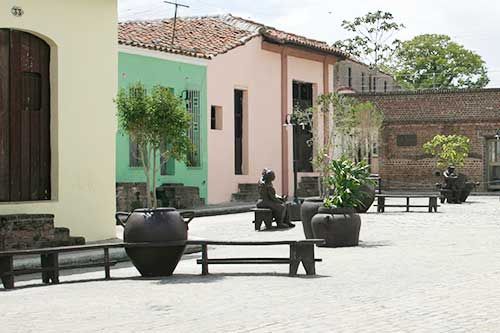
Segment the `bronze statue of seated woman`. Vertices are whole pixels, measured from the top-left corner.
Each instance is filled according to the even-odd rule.
[[[290,222],[290,219],[288,205],[286,202],[286,196],[281,196],[277,195],[272,183],[275,179],[275,173],[270,169],[263,169],[262,176],[259,181],[259,192],[260,198],[258,201],[256,206],[259,208],[267,208],[272,210],[273,218],[276,222],[278,228],[290,228],[296,226]]]

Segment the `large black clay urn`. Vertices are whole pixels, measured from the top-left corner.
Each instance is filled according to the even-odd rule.
[[[164,242],[177,241],[178,244],[171,246],[163,246],[153,247],[149,246],[139,247],[132,246],[126,248],[127,254],[142,276],[171,276],[182,256],[186,246],[188,224],[194,217],[194,212],[186,212],[182,214],[190,219],[185,221],[182,215],[173,208],[158,208],[156,209],[136,209],[131,214],[125,213],[128,217],[123,221],[124,213],[117,213],[116,219],[124,226],[124,242],[129,243],[160,243]]]

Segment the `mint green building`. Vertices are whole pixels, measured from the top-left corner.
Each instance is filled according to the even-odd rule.
[[[189,167],[183,162],[169,160],[159,173],[156,182],[158,186],[165,183],[181,183],[187,186],[199,187],[200,198],[207,200],[207,192],[208,163],[207,154],[207,69],[205,60],[161,52],[128,47],[120,47],[118,61],[119,67],[118,76],[119,88],[125,88],[132,82],[141,81],[147,88],[156,85],[160,85],[171,88],[175,94],[186,101],[186,107],[192,118],[192,124],[189,134],[196,150],[188,157],[190,162]],[[118,132],[116,143],[116,182],[120,187],[145,182],[144,172],[137,158],[137,146],[130,140],[128,136]]]

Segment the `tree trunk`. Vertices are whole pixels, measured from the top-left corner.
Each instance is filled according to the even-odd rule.
[[[157,174],[156,162],[157,152],[158,150],[155,146],[153,149],[153,171],[152,188],[153,208],[157,208],[158,205],[156,193],[156,172]]]
[[[151,208],[152,206],[151,196],[150,189],[150,151],[148,147],[145,147],[141,145],[139,146],[141,158],[143,168],[146,178],[146,190],[147,204],[147,208]]]

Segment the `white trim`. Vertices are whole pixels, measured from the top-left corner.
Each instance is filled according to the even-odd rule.
[[[181,62],[191,64],[203,66],[207,66],[209,61],[209,60],[181,55],[164,52],[160,51],[150,50],[142,48],[124,45],[119,45],[118,50],[120,52],[137,55],[149,57],[166,60],[173,61]]]

